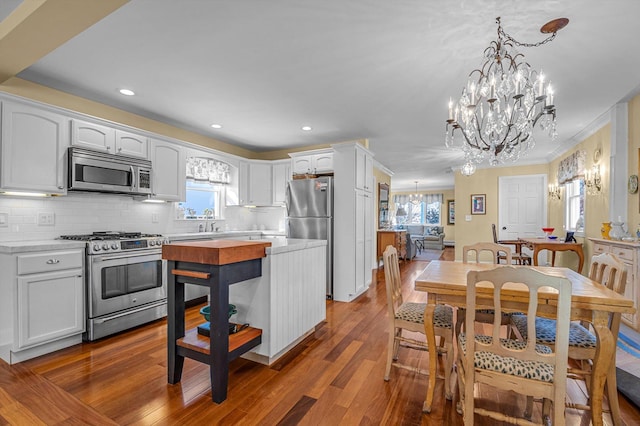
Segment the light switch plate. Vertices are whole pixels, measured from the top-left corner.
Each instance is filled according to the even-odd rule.
[[[470,215],[465,215],[465,221],[469,222],[470,221],[472,220],[472,216]]]

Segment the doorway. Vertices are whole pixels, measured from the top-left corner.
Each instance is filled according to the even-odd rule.
[[[499,184],[498,193],[499,197],[498,232],[498,239],[503,240],[517,239],[519,237],[539,237],[542,233],[541,228],[547,225],[547,194],[545,190],[547,183],[547,175],[540,174],[538,175],[507,176],[499,177]],[[539,257],[538,261],[542,266],[546,262],[545,258]],[[541,256],[547,256],[542,251]]]

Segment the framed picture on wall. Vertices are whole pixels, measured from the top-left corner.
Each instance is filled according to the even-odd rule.
[[[471,214],[482,215],[486,214],[486,194],[471,194]]]
[[[447,200],[447,214],[448,212],[447,219],[447,225],[451,225],[455,224],[455,200]]]

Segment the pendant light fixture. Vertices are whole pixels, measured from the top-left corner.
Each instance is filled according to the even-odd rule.
[[[410,195],[409,200],[409,202],[415,205],[419,205],[422,201],[422,196],[418,193],[417,184],[418,186],[418,181],[415,181],[415,193]]]

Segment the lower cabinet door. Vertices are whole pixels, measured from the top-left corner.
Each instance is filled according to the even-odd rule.
[[[83,274],[81,269],[60,271],[24,276],[19,276],[17,281],[18,289],[17,295],[18,299],[18,349],[28,347],[81,333],[85,330],[84,311],[84,293]]]

